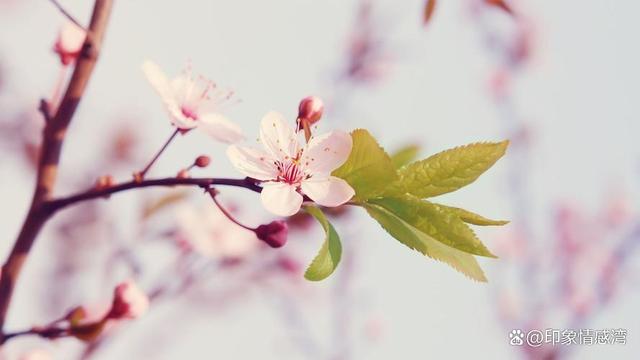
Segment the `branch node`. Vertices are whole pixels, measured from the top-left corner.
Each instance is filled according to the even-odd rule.
[[[49,103],[46,99],[42,98],[40,101],[38,109],[42,114],[45,121],[45,123],[47,123],[51,122],[52,116],[51,111],[51,107]]]

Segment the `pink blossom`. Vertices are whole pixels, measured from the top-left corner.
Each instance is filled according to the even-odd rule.
[[[231,98],[232,92],[221,90],[212,82],[202,77],[194,78],[189,67],[183,73],[170,81],[157,64],[150,61],[145,61],[142,68],[148,80],[160,97],[169,114],[172,124],[184,132],[198,127],[216,140],[226,143],[234,143],[244,138],[241,128],[219,113],[220,106]]]
[[[149,300],[147,296],[136,284],[133,280],[128,280],[117,285],[114,291],[114,296],[112,306],[108,317],[114,319],[124,319],[122,318],[134,319],[138,318],[146,312],[149,306]]]
[[[60,31],[53,50],[58,54],[63,65],[68,65],[75,61],[79,55],[86,37],[86,31],[70,21],[67,21],[62,27]]]
[[[44,350],[40,349],[37,349],[26,352],[19,357],[20,360],[52,360],[53,358],[50,354],[50,353]]]
[[[331,207],[339,206],[350,200],[355,192],[347,182],[342,179],[331,176],[331,172],[344,163],[351,152],[352,142],[350,135],[342,131],[334,131],[317,136],[313,136],[305,146],[301,147],[297,138],[298,133],[290,128],[279,113],[270,112],[261,121],[260,139],[266,151],[240,146],[230,146],[227,152],[228,157],[237,170],[247,176],[264,182],[261,197],[263,206],[272,213],[282,216],[290,216],[298,212],[303,202],[303,194],[322,206]]]
[[[256,250],[259,243],[254,232],[240,227],[230,221],[217,207],[209,205],[202,209],[185,206],[178,209],[176,214],[178,230],[178,240],[182,244],[202,255],[210,258],[237,259],[243,258]]]

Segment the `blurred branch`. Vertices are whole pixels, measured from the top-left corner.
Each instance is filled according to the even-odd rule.
[[[11,333],[4,334],[3,338],[5,342],[6,341],[13,338],[22,336],[35,335],[44,338],[48,339],[52,339],[59,338],[64,336],[68,336],[68,329],[59,328],[55,327],[45,328],[41,329],[37,328]]]
[[[57,170],[66,131],[75,113],[77,107],[84,93],[96,63],[114,0],[96,0],[87,36],[84,43],[76,66],[64,96],[57,111],[46,125],[43,134],[43,139],[38,167],[36,185],[31,205],[21,230],[8,258],[2,269],[2,274],[0,278],[0,344],[5,343],[4,325],[9,305],[19,274],[38,233],[51,214],[42,205],[51,197],[57,176]]]

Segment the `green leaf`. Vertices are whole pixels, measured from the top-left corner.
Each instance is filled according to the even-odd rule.
[[[412,249],[416,250],[429,257],[447,264],[472,279],[482,282],[488,281],[474,256],[443,244],[413,227],[392,213],[380,206],[371,204],[365,204],[363,205],[371,217],[375,219],[387,232],[399,241]]]
[[[472,229],[460,219],[456,213],[438,205],[417,198],[410,195],[406,195],[399,197],[391,197],[371,200],[371,202],[388,210],[412,226],[444,244],[465,252],[472,254],[489,257],[495,257],[476,236]]]
[[[357,200],[365,200],[380,195],[389,184],[397,180],[397,172],[389,156],[378,144],[368,131],[363,129],[357,129],[351,133],[353,144],[352,150],[348,159],[342,166],[334,171],[332,175],[343,179],[349,183],[355,190]]]
[[[397,151],[391,155],[391,159],[395,167],[398,169],[408,164],[416,159],[420,150],[420,146],[413,144],[415,145],[410,145],[402,148]]]
[[[504,141],[499,143],[476,143],[444,151],[434,155],[424,160],[418,161],[408,165],[399,170],[400,180],[385,193],[388,195],[396,195],[404,193],[409,193],[420,198],[426,198],[452,192],[473,182],[499,159],[504,155],[509,142]]]
[[[324,279],[333,273],[341,259],[342,247],[339,236],[332,225],[329,222],[322,211],[316,207],[306,205],[305,209],[309,214],[316,218],[323,228],[326,234],[325,240],[319,252],[307,269],[304,275],[307,280],[314,281],[319,281]]]
[[[437,204],[437,205],[450,211],[456,214],[463,221],[470,224],[482,226],[500,226],[505,225],[509,223],[509,221],[499,220],[492,220],[484,217],[480,215],[464,209]]]

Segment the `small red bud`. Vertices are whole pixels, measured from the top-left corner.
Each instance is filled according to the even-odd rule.
[[[312,125],[318,121],[319,121],[322,116],[324,108],[323,101],[319,97],[313,96],[308,96],[301,100],[299,107],[298,119],[305,121],[310,125]]]
[[[101,190],[109,188],[113,186],[115,182],[112,176],[110,175],[104,175],[102,176],[101,176],[97,179],[95,187],[97,190]]]
[[[288,231],[288,227],[285,221],[276,220],[268,224],[264,224],[257,227],[255,231],[256,235],[259,239],[263,241],[273,248],[277,248],[281,247],[285,245],[287,241]]]
[[[194,165],[198,167],[203,168],[207,167],[210,163],[210,159],[208,156],[202,155],[197,157],[194,163]]]
[[[181,169],[176,176],[176,178],[181,179],[185,179],[190,177],[189,172],[185,169]]]
[[[142,173],[143,172],[134,172],[132,175],[135,183],[140,183],[142,182],[144,177]]]

